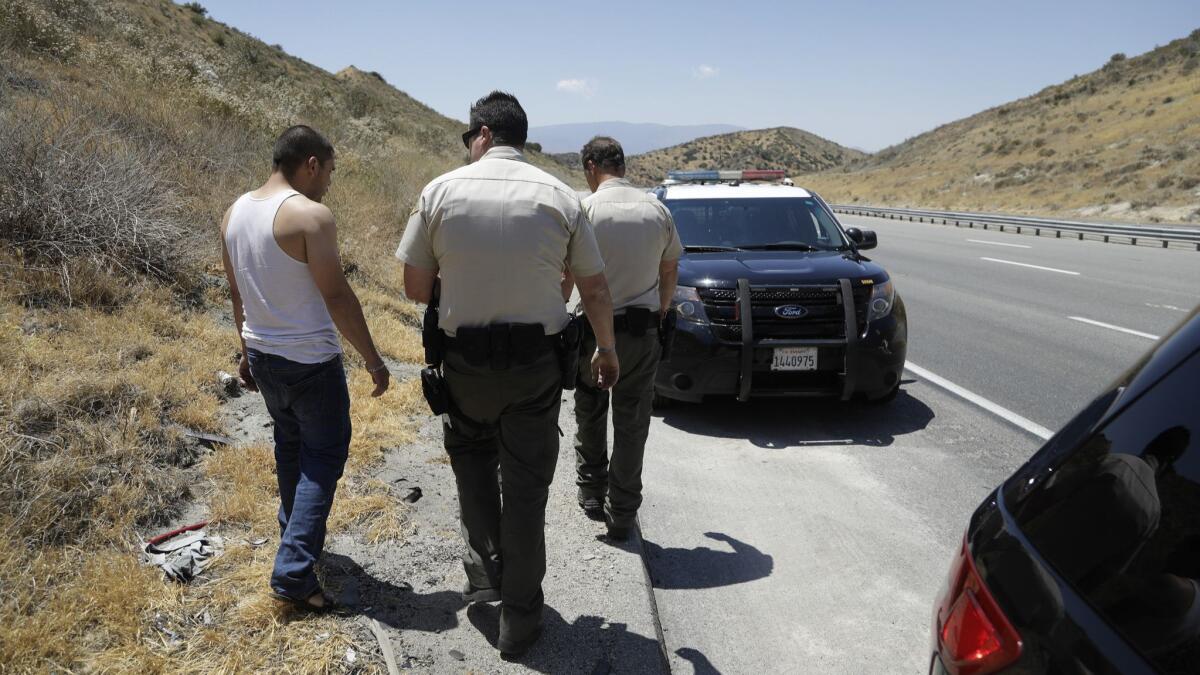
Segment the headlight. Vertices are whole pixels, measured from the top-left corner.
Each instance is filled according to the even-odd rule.
[[[868,321],[872,321],[884,318],[891,312],[894,305],[895,295],[895,291],[893,283],[889,280],[881,284],[874,285],[869,303],[868,314]]]
[[[703,304],[695,287],[677,286],[672,300],[672,304],[680,320],[694,323],[707,324],[708,322]]]

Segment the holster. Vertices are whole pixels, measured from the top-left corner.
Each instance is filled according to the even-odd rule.
[[[624,313],[626,329],[629,335],[635,338],[642,337],[650,326],[651,316],[651,311],[643,307],[628,307]]]
[[[431,366],[423,369],[420,374],[423,394],[434,416],[439,416],[449,412],[449,395],[444,378],[437,368]]]
[[[449,410],[449,396],[445,381],[440,371],[445,352],[445,337],[439,327],[438,309],[440,296],[440,282],[435,280],[432,297],[424,313],[422,328],[422,340],[427,366],[420,373],[422,391],[432,413],[436,416],[446,414]]]
[[[430,304],[425,311],[422,329],[422,344],[424,349],[425,361],[429,366],[439,367],[444,359],[444,334],[439,330],[437,304]]]
[[[584,319],[580,316],[572,316],[567,324],[559,335],[559,343],[557,347],[557,351],[562,379],[562,389],[567,390],[575,390],[578,378],[581,346],[582,344]]]
[[[668,311],[662,320],[659,330],[659,338],[661,350],[660,360],[666,360],[670,358],[673,342],[673,338],[676,331],[677,313],[674,311]]]

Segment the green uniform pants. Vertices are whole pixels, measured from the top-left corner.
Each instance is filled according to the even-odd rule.
[[[642,471],[645,442],[647,438],[653,399],[653,382],[661,351],[656,329],[650,328],[639,338],[622,331],[616,333],[616,350],[620,366],[620,375],[611,395],[614,435],[611,461],[608,456],[607,436],[610,393],[596,388],[590,372],[590,356],[595,350],[595,337],[589,330],[584,337],[584,356],[580,365],[580,380],[575,392],[577,482],[580,502],[589,498],[602,499],[609,523],[618,527],[632,527],[642,500]]]
[[[561,376],[556,355],[547,353],[528,365],[514,364],[506,371],[471,365],[453,350],[445,357],[444,374],[452,405],[449,425],[444,426],[444,442],[455,476],[459,499],[462,531],[467,547],[463,560],[469,582],[476,588],[499,588],[501,596],[500,638],[514,642],[526,638],[540,625],[544,601],[541,584],[545,574],[544,513],[559,451],[558,419],[561,402]]]

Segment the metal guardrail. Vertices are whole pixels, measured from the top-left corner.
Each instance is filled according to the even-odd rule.
[[[1195,246],[1200,252],[1200,229],[1182,228],[1171,228],[1131,225],[1102,224],[1029,217],[996,215],[961,212],[908,209],[851,205],[830,205],[835,212],[857,215],[923,222],[974,228],[979,227],[986,230],[995,228],[1002,232],[1013,231],[1019,234],[1027,230],[1040,237],[1043,230],[1055,233],[1056,238],[1061,238],[1063,232],[1074,233],[1080,241],[1087,235],[1109,242],[1115,237],[1119,243],[1137,244],[1139,239],[1161,242],[1163,248],[1168,248],[1172,242]]]

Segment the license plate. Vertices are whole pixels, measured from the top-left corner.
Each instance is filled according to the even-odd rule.
[[[804,371],[817,369],[817,347],[788,347],[786,348],[774,348],[771,370],[778,371]]]

